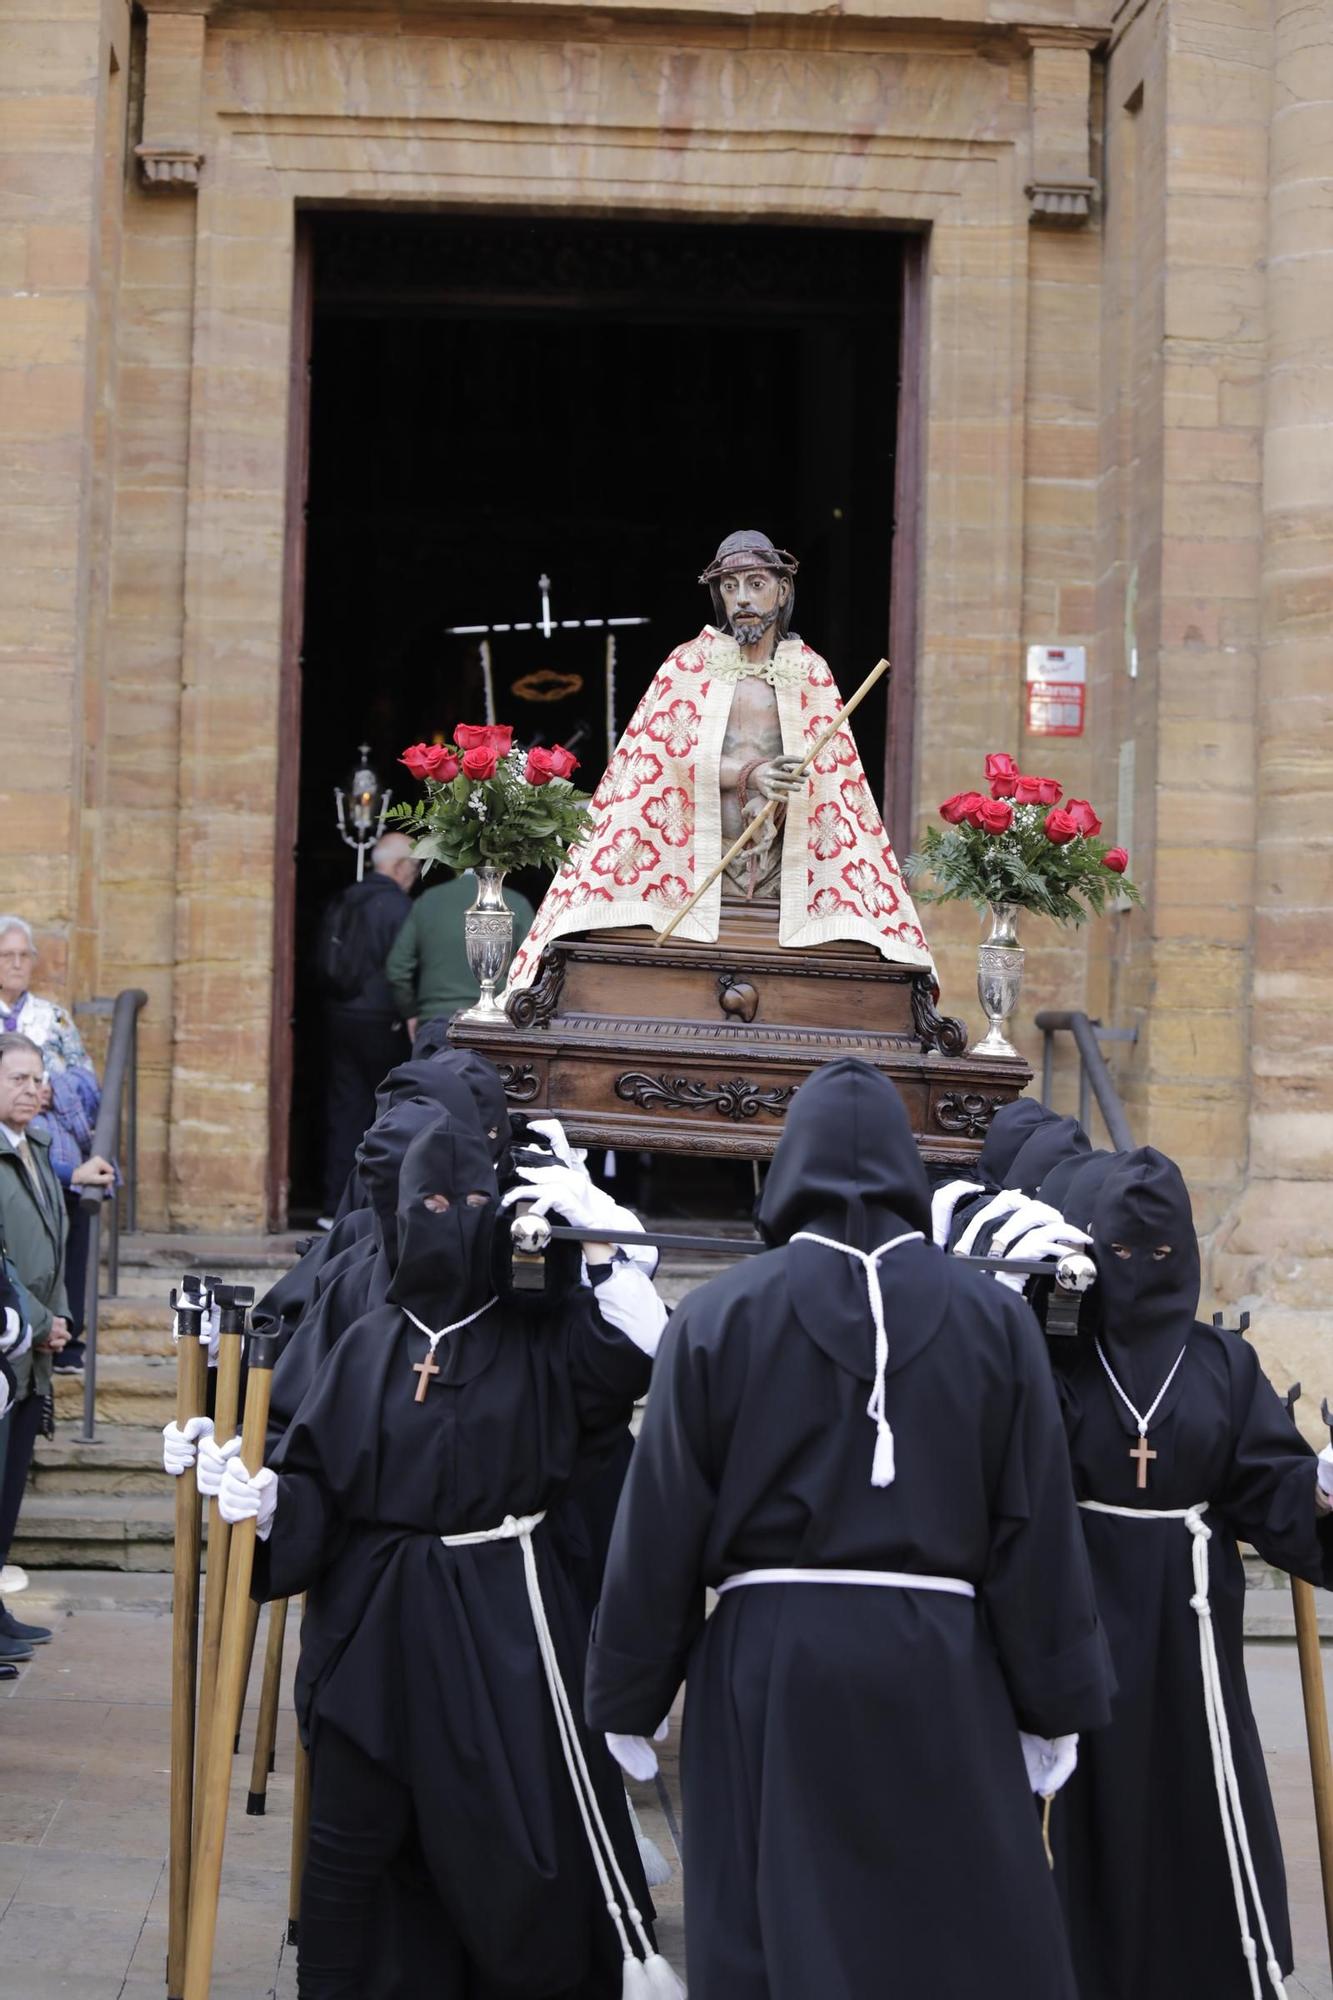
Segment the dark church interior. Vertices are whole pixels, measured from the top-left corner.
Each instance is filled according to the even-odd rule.
[[[540,576],[549,576],[555,634],[498,632],[490,639],[497,714],[523,742],[572,743],[591,791],[607,756],[606,628],[559,629],[560,620],[646,618],[616,629],[615,726],[621,729],[662,658],[712,616],[696,577],[727,531],[759,526],[800,558],[795,628],[827,657],[847,693],[887,647],[900,346],[901,238],[888,231],[465,216],[339,214],[313,215],[314,286],[298,852],[291,1216],[300,1221],[316,1213],[320,1157],[321,1003],[309,971],[320,909],[354,874],[355,856],[338,838],[332,789],[346,782],[362,741],[382,781],[410,797],[413,783],[396,760],[404,746],[485,718],[479,640],[449,627],[538,622]],[[879,697],[862,708],[856,728],[864,763],[878,790],[884,769],[886,705]],[[652,1190],[657,1207],[671,1208],[671,1173],[659,1167]],[[545,884],[519,881],[535,904]]]

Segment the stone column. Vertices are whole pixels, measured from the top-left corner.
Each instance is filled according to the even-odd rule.
[[[1328,352],[1333,313],[1333,62],[1326,9],[1298,0],[1274,0],[1263,495],[1261,668],[1258,687],[1257,850],[1251,1040],[1250,1173],[1245,1195],[1221,1239],[1216,1266],[1217,1287],[1250,1293],[1263,1306],[1254,1326],[1271,1373],[1331,1392],[1325,1321],[1333,1261],[1328,1221],[1333,1211],[1333,693],[1330,680],[1330,635],[1333,629],[1333,372]]]

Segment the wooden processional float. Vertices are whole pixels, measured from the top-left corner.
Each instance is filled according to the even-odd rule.
[[[776,808],[769,804],[659,934],[645,926],[561,936],[546,946],[531,985],[512,994],[495,1022],[460,1014],[449,1031],[452,1045],[470,1047],[498,1067],[511,1107],[557,1117],[575,1143],[727,1158],[765,1159],[773,1153],[794,1094],[815,1068],[842,1056],[858,1056],[886,1074],[900,1091],[926,1164],[965,1170],[974,1162],[996,1110],[1022,1093],[1034,1074],[1022,1060],[968,1055],[965,1024],[939,1015],[932,973],[887,963],[872,945],[857,940],[791,948],[778,944],[778,908],[723,895],[718,938],[707,943],[672,935],[683,918],[742,849],[756,838]],[[800,769],[807,770],[889,667],[882,659],[806,753]]]

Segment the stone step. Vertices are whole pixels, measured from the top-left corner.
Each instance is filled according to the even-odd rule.
[[[25,1496],[13,1546],[13,1560],[23,1567],[38,1570],[55,1568],[100,1569],[165,1572],[173,1566],[174,1496],[170,1491],[153,1494],[104,1495],[33,1492]]]
[[[161,1495],[166,1489],[162,1461],[161,1427],[109,1423],[99,1426],[96,1442],[86,1444],[71,1426],[60,1425],[54,1440],[39,1440],[34,1457],[32,1491],[38,1495],[71,1494],[113,1495],[146,1494]]]
[[[176,1372],[174,1355],[168,1342],[165,1351],[148,1354],[99,1354],[97,1367],[96,1412],[98,1425],[162,1426],[174,1416]],[[84,1386],[83,1376],[54,1376],[56,1418],[72,1424],[82,1421]]]

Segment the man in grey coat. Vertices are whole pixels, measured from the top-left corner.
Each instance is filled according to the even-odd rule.
[[[0,1239],[26,1292],[31,1341],[22,1340],[7,1358],[15,1379],[13,1407],[5,1421],[4,1471],[0,1483],[0,1566],[6,1563],[52,1378],[52,1361],[69,1339],[63,1267],[67,1222],[63,1193],[49,1160],[49,1138],[29,1129],[40,1110],[44,1069],[42,1051],[23,1034],[1,1033],[0,1038]],[[0,1603],[0,1664],[30,1658],[32,1647],[50,1639],[49,1629],[20,1624]]]

